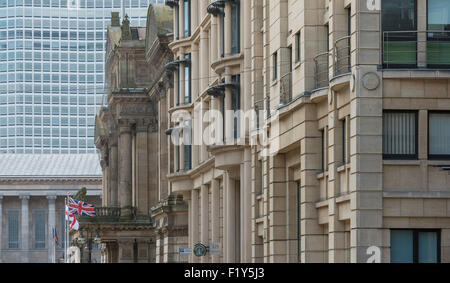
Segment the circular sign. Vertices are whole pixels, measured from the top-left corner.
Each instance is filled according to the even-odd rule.
[[[205,245],[201,244],[197,244],[197,246],[196,244],[193,250],[194,255],[198,257],[202,257],[206,255],[207,253],[207,247]]]
[[[369,90],[376,90],[380,84],[380,80],[379,76],[375,73],[373,72],[369,72],[364,75],[362,80],[363,84],[364,87]]]

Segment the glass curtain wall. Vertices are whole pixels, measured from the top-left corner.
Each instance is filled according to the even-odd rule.
[[[106,28],[110,23],[111,11],[122,12],[122,0],[0,0],[0,153],[23,153],[72,154],[95,153],[94,138],[95,115],[100,109],[105,92],[104,87],[104,58],[106,38]],[[145,26],[148,5],[159,1],[151,0],[128,0],[125,6],[132,26]]]

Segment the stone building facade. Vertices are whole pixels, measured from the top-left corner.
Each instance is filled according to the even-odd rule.
[[[64,259],[64,247],[69,247],[64,238],[64,202],[68,194],[73,196],[84,186],[87,190],[88,201],[95,206],[99,206],[102,200],[101,181],[102,177],[97,155],[55,155],[1,154],[0,160],[0,263],[57,263]],[[100,249],[94,247],[91,251],[92,262],[100,262]],[[55,227],[59,241],[58,245],[55,245],[52,229]]]
[[[210,247],[210,253],[200,258],[193,255],[188,260],[192,262],[396,262],[450,262],[450,184],[449,180],[450,94],[447,18],[450,8],[444,1],[428,0],[369,1],[361,0],[197,0],[165,1],[173,9],[174,39],[169,46],[175,57],[167,67],[174,75],[174,91],[169,94],[167,102],[171,140],[169,147],[169,193],[183,195],[188,204],[189,231],[188,248],[200,243]],[[248,123],[238,120],[227,110],[258,111]]]
[[[171,61],[172,55],[167,46],[172,38],[172,14],[169,8],[162,4],[149,6],[148,13],[147,27],[130,27],[126,17],[121,24],[117,14],[113,13],[108,33],[106,64],[106,77],[108,88],[107,104],[101,110],[97,117],[95,142],[102,155],[103,183],[103,207],[97,210],[99,215],[94,219],[82,219],[82,229],[99,231],[103,246],[103,262],[166,262],[171,260],[167,242],[182,239],[187,232],[187,224],[179,214],[186,210],[183,200],[170,196],[166,178],[168,170],[168,138],[165,133],[167,120],[166,93],[170,92],[172,82],[164,66]],[[170,223],[171,229],[166,228]]]

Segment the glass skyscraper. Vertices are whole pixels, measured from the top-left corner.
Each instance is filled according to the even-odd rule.
[[[0,153],[65,154],[74,154],[95,153],[94,138],[94,130],[95,116],[102,104],[104,92],[104,63],[106,36],[106,29],[109,24],[112,10],[122,13],[122,0],[0,0]],[[148,4],[162,1],[153,0],[125,0],[125,7],[132,26],[145,26]]]

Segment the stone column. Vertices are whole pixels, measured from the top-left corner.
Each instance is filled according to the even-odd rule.
[[[215,243],[219,243],[220,231],[220,225],[219,221],[220,211],[220,197],[219,182],[215,179],[214,178],[211,182],[211,220],[212,228],[211,226],[212,234],[212,242]],[[214,263],[218,263],[218,257],[219,256],[216,255],[212,256],[212,262]]]
[[[227,145],[234,144],[234,133],[233,129],[234,129],[233,125],[234,125],[233,121],[232,104],[232,92],[230,88],[226,88],[225,90],[224,107],[225,111],[224,115],[225,123],[225,140]],[[229,68],[226,68],[226,82],[231,82],[231,79],[230,72]]]
[[[194,189],[191,193],[191,228],[191,246],[192,248],[197,244],[199,243],[199,190]],[[194,255],[192,255],[192,261],[193,263],[197,263],[199,258]]]
[[[49,263],[53,263],[54,252],[55,242],[53,239],[53,228],[56,228],[56,221],[55,202],[57,197],[55,196],[47,196],[48,204],[48,256],[48,261]]]
[[[184,24],[184,0],[180,0],[178,5],[179,17],[179,38],[181,39],[185,38],[184,33],[185,33]]]
[[[232,11],[230,2],[226,2],[225,7],[225,22],[224,20],[225,26],[225,37],[224,35],[225,42],[224,47],[225,45],[225,57],[231,55],[232,43],[232,39],[231,41],[232,35],[232,31],[231,33],[232,28],[232,24],[231,17]]]
[[[300,154],[301,168],[301,218],[300,222],[301,228],[301,263],[322,263],[326,256],[324,252],[324,243],[327,235],[323,235],[323,227],[318,224],[318,216],[316,207],[316,203],[319,198],[319,191],[320,185],[317,178],[317,174],[321,171],[321,134],[317,128],[317,122],[309,119],[312,115],[316,115],[316,109],[315,105],[306,105],[304,111],[299,119],[305,121],[305,128],[300,132],[301,138]]]
[[[207,147],[206,143],[203,140],[203,136],[206,129],[207,125],[208,124],[204,123],[204,118],[208,111],[209,111],[208,106],[209,104],[205,102],[205,98],[202,98],[200,116],[201,114],[200,121],[200,127],[201,133],[199,134],[200,138],[200,141],[201,145],[199,146],[200,150],[200,160],[201,162],[205,162],[208,158],[208,154]]]
[[[235,180],[231,178],[227,171],[225,175],[226,181],[225,193],[226,209],[225,223],[226,225],[226,240],[225,244],[226,254],[225,263],[232,263],[236,262],[236,216],[236,206],[235,199],[236,201],[235,184]]]
[[[118,151],[117,140],[113,140],[110,145],[109,162],[109,175],[110,183],[109,181],[110,195],[110,202],[107,206],[116,207],[119,205],[118,196]]]
[[[29,204],[30,196],[20,196],[21,202],[22,203],[21,210],[21,242],[22,258],[22,262],[27,264],[29,260],[28,256],[29,248]]]
[[[179,162],[180,166],[179,170],[181,171],[185,171],[185,147],[183,138],[184,134],[184,132],[181,136],[180,134],[180,139],[179,148],[180,152],[179,156],[180,160]]]
[[[328,151],[328,192],[330,192],[328,209],[329,213],[328,230],[328,263],[345,263],[346,259],[345,240],[345,228],[344,222],[339,220],[338,206],[335,199],[340,195],[340,180],[337,168],[343,164],[342,155],[343,146],[342,137],[342,130],[343,130],[341,122],[338,118],[338,112],[336,100],[337,94],[331,91],[332,100],[329,104],[328,127],[328,142],[329,146],[326,150]]]
[[[201,188],[201,215],[201,243],[206,246],[210,245],[209,244],[209,189],[207,185],[202,185]],[[201,258],[202,263],[207,263],[208,261],[208,257],[206,256]]]
[[[241,263],[251,263],[251,224],[252,220],[251,211],[251,187],[252,183],[251,170],[251,149],[247,147],[244,151],[244,162],[241,166],[241,184],[240,182],[241,190],[241,239]]]
[[[136,197],[135,201],[137,205],[138,213],[144,215],[148,214],[149,208],[149,188],[148,184],[149,180],[148,175],[149,171],[148,148],[148,122],[144,120],[139,120],[136,127],[136,193]],[[154,176],[155,178],[158,176]]]
[[[118,154],[119,160],[119,166],[118,170],[119,180],[119,204],[122,209],[122,216],[131,216],[132,196],[132,141],[131,124],[127,121],[121,121],[120,126],[119,144],[120,150]]]
[[[212,17],[211,19],[210,38],[210,62],[214,62],[218,59],[219,49],[220,43],[219,45],[218,38],[219,31],[218,22],[218,17]],[[208,70],[208,74],[207,78],[209,75],[209,68]],[[209,78],[207,81],[208,81],[209,84]]]
[[[2,230],[3,224],[3,212],[2,207],[3,197],[4,196],[0,195],[0,251],[2,247],[2,236],[3,228]],[[0,253],[0,263],[2,263],[2,257]]]
[[[208,32],[202,29],[200,36],[200,53],[202,57],[203,60],[199,61],[197,61],[200,65],[200,82],[199,87],[200,93],[206,90],[207,86],[208,88],[209,81],[208,76],[209,78],[209,71],[208,60],[204,59],[209,58],[210,52],[208,51],[210,51],[208,47]]]
[[[269,223],[268,227],[269,253],[269,263],[281,263],[285,262],[286,256],[286,250],[287,246],[286,241],[286,189],[287,185],[286,178],[286,163],[284,154],[280,154],[269,157],[269,192],[268,207]]]

